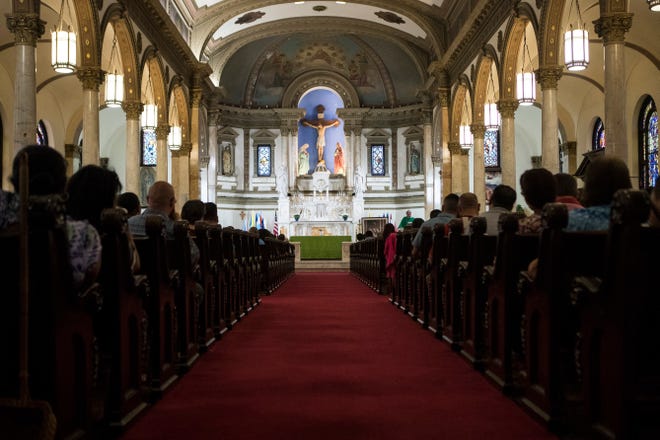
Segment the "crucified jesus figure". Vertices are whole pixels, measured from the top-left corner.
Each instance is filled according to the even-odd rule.
[[[316,107],[317,113],[317,119],[311,120],[302,119],[301,122],[303,125],[311,127],[317,130],[317,140],[316,145],[318,156],[318,163],[324,162],[323,155],[326,142],[325,137],[325,130],[330,127],[334,127],[340,124],[339,120],[324,120],[324,107],[320,105]]]

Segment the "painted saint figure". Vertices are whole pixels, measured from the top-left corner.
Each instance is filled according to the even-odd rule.
[[[298,158],[298,176],[307,175],[309,172],[310,165],[309,162],[309,153],[307,150],[310,144],[305,144],[300,147]]]
[[[229,145],[225,145],[222,152],[222,174],[226,176],[230,176],[233,172],[232,155],[231,148]]]
[[[320,164],[324,163],[323,155],[326,142],[325,137],[325,132],[327,128],[340,125],[339,120],[324,120],[324,111],[325,109],[323,105],[319,105],[316,107],[317,115],[317,119],[311,120],[302,119],[301,123],[306,126],[311,127],[317,130],[317,140],[316,145],[318,156],[318,161]]]
[[[336,148],[334,154],[334,174],[341,174],[341,175],[345,174],[345,162],[343,150],[340,143],[336,142]]]

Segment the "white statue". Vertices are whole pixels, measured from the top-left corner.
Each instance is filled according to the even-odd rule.
[[[366,176],[362,166],[358,165],[356,168],[354,176],[354,193],[357,198],[362,198],[364,193],[366,190]]]
[[[280,198],[288,198],[288,170],[286,165],[281,165],[278,172],[277,177],[277,189]]]

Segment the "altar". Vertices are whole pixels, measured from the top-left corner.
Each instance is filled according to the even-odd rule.
[[[326,221],[318,220],[316,221],[295,221],[291,223],[289,227],[291,236],[353,236],[353,224],[349,221]]]

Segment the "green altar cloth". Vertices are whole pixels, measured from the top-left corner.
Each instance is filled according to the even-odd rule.
[[[351,236],[291,236],[289,239],[290,242],[300,242],[301,256],[301,260],[321,260],[325,259],[332,260],[341,260],[342,256],[342,242],[351,242]]]

